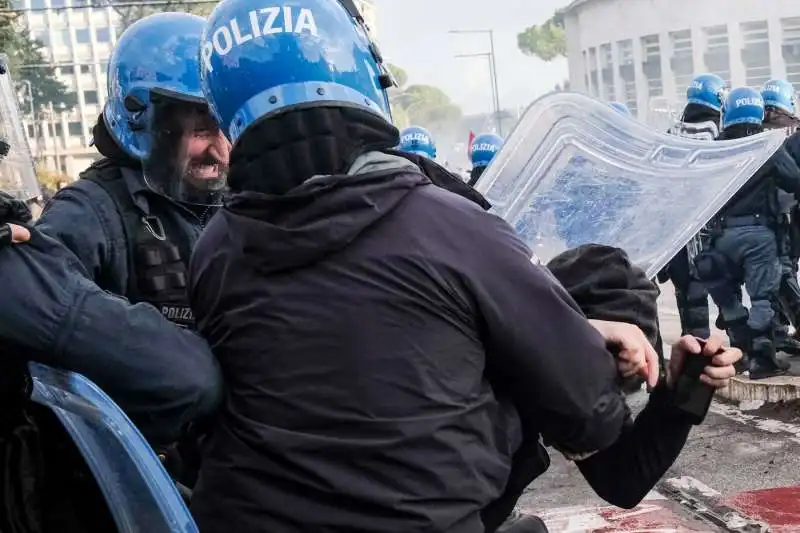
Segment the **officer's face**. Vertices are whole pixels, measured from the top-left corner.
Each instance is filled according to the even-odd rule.
[[[189,111],[184,121],[183,134],[179,153],[184,154],[186,159],[185,166],[187,180],[201,182],[211,180],[217,180],[227,167],[231,146],[219,128],[216,122],[205,109],[195,108]]]

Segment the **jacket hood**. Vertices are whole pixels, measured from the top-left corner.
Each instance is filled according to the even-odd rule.
[[[370,152],[358,157],[346,175],[315,176],[283,195],[270,195],[252,192],[243,192],[235,195],[221,212],[221,216],[225,217],[230,238],[244,256],[261,271],[271,273],[308,265],[344,248],[362,232],[392,212],[415,187],[430,185],[428,178],[420,172],[419,168],[407,159],[379,152]]]

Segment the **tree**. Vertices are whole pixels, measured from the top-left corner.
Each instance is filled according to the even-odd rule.
[[[42,43],[32,39],[28,30],[19,23],[20,12],[11,12],[12,6],[10,0],[0,0],[0,10],[5,11],[0,14],[0,49],[8,55],[9,68],[14,81],[18,85],[29,84],[33,94],[25,94],[29,102],[32,95],[36,110],[46,107],[51,102],[56,109],[65,110],[73,108],[77,103],[77,96],[56,78],[54,67],[50,66],[48,61],[41,52]]]
[[[110,4],[121,18],[118,27],[118,33],[120,33],[133,23],[146,16],[160,12],[185,12],[207,17],[216,5],[216,2],[208,0],[170,0],[155,6],[139,5],[129,0],[110,0]]]
[[[563,18],[555,14],[543,24],[538,26],[534,24],[517,35],[518,47],[524,54],[534,56],[546,62],[549,62],[557,58],[566,56],[566,41]]]
[[[411,124],[418,124],[432,131],[446,132],[456,127],[461,117],[461,111],[442,90],[432,86],[418,84],[406,86],[408,76],[404,70],[394,65],[388,66],[399,86],[388,90],[395,124],[400,128],[406,127]]]

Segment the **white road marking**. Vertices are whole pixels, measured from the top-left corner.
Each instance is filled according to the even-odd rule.
[[[800,444],[800,425],[781,421],[763,418],[755,415],[746,414],[737,408],[730,405],[715,402],[711,404],[710,412],[724,417],[731,420],[771,434],[785,434],[789,436],[789,440]]]

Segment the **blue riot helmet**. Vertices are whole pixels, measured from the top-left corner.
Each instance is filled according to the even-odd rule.
[[[470,174],[469,185],[474,186],[486,168],[499,150],[503,144],[503,139],[499,136],[495,134],[481,134],[474,139],[470,149],[470,157],[473,167]]]
[[[352,3],[327,0],[295,0],[282,6],[266,7],[254,0],[222,0],[208,18],[201,45],[201,84],[212,112],[229,139],[235,144],[245,130],[258,121],[279,116],[290,111],[322,107],[352,108],[391,123],[390,108],[386,89],[395,84],[376,45],[370,39],[364,22]],[[395,129],[391,146],[397,143]]]
[[[695,77],[692,81],[687,89],[687,103],[703,106],[717,112],[721,112],[723,103],[725,96],[725,81],[720,77],[713,74],[703,74]]]
[[[761,93],[766,108],[773,108],[781,111],[792,116],[795,112],[794,103],[794,97],[795,93],[793,85],[788,81],[777,79],[768,81],[762,88]]]
[[[220,205],[225,187],[225,172],[229,147],[210,113],[201,89],[199,60],[200,40],[205,23],[204,18],[186,13],[169,12],[150,15],[134,23],[121,35],[112,53],[108,67],[108,99],[103,111],[105,125],[114,140],[128,155],[141,162],[145,180],[149,188],[179,202],[202,205]]]
[[[632,116],[632,114],[629,108],[626,104],[619,102],[612,102],[608,105],[614,109],[619,112],[625,115]]]
[[[503,139],[499,136],[495,134],[481,134],[474,139],[471,149],[470,156],[473,167],[486,167],[491,161],[503,145]]]
[[[435,159],[437,154],[436,146],[430,133],[424,128],[417,126],[412,126],[405,129],[400,132],[400,143],[397,148],[401,151],[426,157],[431,159]]]
[[[745,87],[735,89],[729,93],[725,103],[725,111],[723,115],[722,122],[723,129],[738,125],[745,125],[762,126],[765,114],[764,101],[759,92],[753,89]]]

